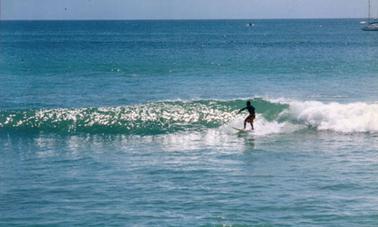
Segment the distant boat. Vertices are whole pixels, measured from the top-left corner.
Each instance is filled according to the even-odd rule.
[[[362,28],[363,31],[378,31],[378,20],[376,18],[372,18],[371,13],[371,0],[369,0],[368,3],[369,7],[368,12],[368,20],[367,25]]]
[[[367,31],[378,31],[378,22],[369,22],[367,26],[363,27],[362,30]]]
[[[248,27],[254,27],[255,25],[256,24],[250,22],[245,25]]]

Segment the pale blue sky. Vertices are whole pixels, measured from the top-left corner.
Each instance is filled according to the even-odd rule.
[[[221,19],[225,18],[229,19],[248,18],[357,18],[366,17],[367,13],[367,0],[0,0],[1,6],[1,19],[107,19]]]

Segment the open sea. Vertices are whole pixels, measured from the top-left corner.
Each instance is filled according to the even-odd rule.
[[[0,226],[90,226],[94,225],[105,226],[378,226],[378,32],[363,32],[358,19],[323,20],[224,20],[202,21],[0,21]],[[250,99],[257,112],[254,132],[238,133],[233,127],[241,128],[247,113],[236,114]]]

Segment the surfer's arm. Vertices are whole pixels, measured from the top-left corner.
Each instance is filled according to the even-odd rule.
[[[247,109],[245,106],[244,108],[240,109],[238,113],[239,114],[243,111]]]

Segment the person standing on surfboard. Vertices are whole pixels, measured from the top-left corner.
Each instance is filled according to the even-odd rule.
[[[248,109],[249,115],[244,121],[244,129],[246,129],[246,124],[249,122],[251,126],[252,130],[254,130],[253,122],[255,118],[255,107],[253,106],[252,105],[250,101],[247,101],[246,103],[246,107],[243,108],[239,110],[238,114],[239,114],[243,111]]]

